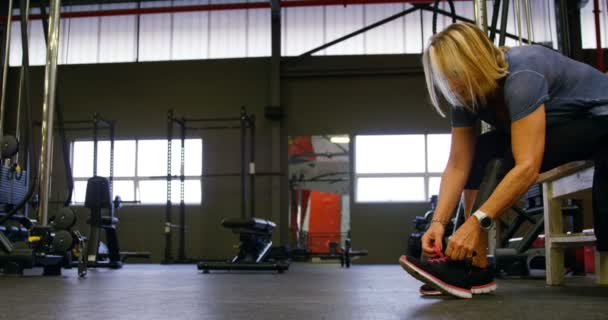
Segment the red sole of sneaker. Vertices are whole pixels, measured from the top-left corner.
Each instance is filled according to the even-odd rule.
[[[472,296],[471,290],[456,287],[449,284],[435,277],[421,269],[416,266],[408,261],[406,257],[402,256],[399,260],[400,265],[411,275],[417,279],[423,282],[434,286],[440,291],[445,294],[451,295],[460,298],[470,299]]]

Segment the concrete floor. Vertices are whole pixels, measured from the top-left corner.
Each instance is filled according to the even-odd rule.
[[[350,269],[341,269],[335,265],[294,264],[286,274],[240,272],[200,274],[193,265],[162,266],[156,265],[130,265],[120,270],[92,270],[86,279],[78,279],[74,270],[65,271],[62,277],[47,278],[32,276],[20,278],[0,277],[0,319],[15,320],[19,319],[88,320],[132,319],[143,320],[166,319],[176,320],[195,319],[453,319],[585,319],[608,319],[608,287],[595,286],[591,278],[570,278],[566,287],[546,287],[543,280],[499,280],[499,292],[493,295],[475,297],[469,300],[449,298],[423,298],[418,293],[419,282],[408,275],[397,265],[367,266],[356,265]]]

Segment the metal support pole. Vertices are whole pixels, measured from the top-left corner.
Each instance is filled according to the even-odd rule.
[[[31,130],[27,130],[32,126],[26,126],[26,133],[22,140],[21,133],[21,124],[22,100],[25,100],[26,116],[26,121],[31,121],[31,106],[30,83],[29,54],[29,32],[28,28],[29,22],[30,0],[20,0],[20,10],[23,13],[20,15],[22,48],[22,65],[20,69],[20,74],[18,98],[17,108],[15,137],[20,143],[20,149],[25,150],[22,154],[19,149],[14,157],[14,163],[21,163],[22,170],[26,170],[26,181],[30,181],[30,155],[28,150],[30,150],[30,144]],[[29,206],[25,206],[25,216],[29,217]],[[7,19],[7,27],[11,24]],[[20,152],[23,160],[24,161],[20,161]],[[7,33],[7,39],[10,39],[10,35]],[[9,61],[5,61],[7,66]]]
[[[63,157],[64,169],[66,175],[67,191],[67,196],[63,206],[68,206],[71,204],[74,187],[74,182],[71,163],[70,162],[70,147],[66,135],[65,122],[63,114],[63,109],[60,103],[60,98],[58,90],[56,90],[56,109],[55,107],[59,134],[61,140]],[[42,21],[43,33],[45,43],[48,44],[48,20],[46,12],[46,6],[43,1],[39,1],[40,16]],[[29,175],[30,169],[30,156],[28,153],[25,158],[26,160],[26,167]],[[29,105],[26,114],[26,121],[31,122],[31,108]],[[26,131],[24,144],[29,146],[29,133]],[[91,121],[86,119],[85,123],[89,123]],[[26,151],[28,150],[26,146]]]
[[[530,4],[529,0],[524,0],[526,23],[527,30],[528,44],[532,44],[533,40],[534,42],[533,28],[531,16],[531,11]]]
[[[39,199],[40,203],[39,208],[38,222],[45,228],[48,224],[48,202],[50,197],[51,187],[51,164],[53,153],[53,126],[55,102],[55,95],[57,75],[57,65],[59,45],[59,30],[60,18],[61,0],[50,1],[49,32],[49,37],[46,58],[43,105],[42,116],[41,139],[41,150],[39,168],[40,194]]]
[[[556,20],[556,29],[558,44],[558,50],[565,55],[570,57],[571,55],[570,49],[571,49],[569,36],[568,29],[569,22],[568,21],[568,13],[567,0],[555,0]]]
[[[256,172],[255,159],[255,115],[249,115],[248,119],[250,135],[249,152],[250,156],[249,165],[249,179],[250,187],[249,185],[250,201],[250,213],[251,217],[255,217],[255,176]]]
[[[109,176],[110,190],[110,194],[113,198],[114,196],[113,190],[114,172],[114,157],[115,151],[115,125],[114,121],[110,121],[109,123],[110,127],[110,159]]]
[[[15,137],[19,140],[21,135],[21,119],[22,99],[24,99],[26,108],[30,109],[31,107],[30,101],[29,70],[29,32],[28,28],[29,24],[30,0],[20,0],[21,20],[21,29],[22,51],[22,65],[20,69],[20,77],[17,108]],[[15,161],[19,162],[18,152],[15,157]],[[29,141],[25,142],[29,144]]]
[[[485,0],[475,0],[474,4],[475,10],[475,20],[476,24],[486,35],[488,34],[486,2]],[[492,130],[492,126],[484,121],[481,121],[481,133],[485,133]],[[492,237],[489,237],[489,243],[492,248],[492,242],[495,241]]]
[[[269,96],[270,106],[275,107],[281,107],[281,5],[280,0],[271,0],[271,56],[269,72]],[[271,203],[270,220],[278,219],[277,224],[279,229],[280,243],[285,244],[289,243],[289,213],[287,209],[288,206],[286,194],[288,189],[286,183],[288,177],[270,177],[271,181],[271,190],[270,195]],[[287,162],[282,155],[287,154],[286,149],[287,142],[282,121],[273,121],[271,124],[271,171],[276,172],[286,172]]]
[[[97,176],[98,156],[98,129],[99,117],[98,113],[94,113],[93,120],[93,143],[94,141],[93,150],[93,176]]]
[[[487,34],[488,30],[487,25],[487,15],[486,0],[476,0],[474,1],[475,13],[475,19],[477,26]]]
[[[186,128],[186,122],[184,118],[182,118],[180,128],[180,193],[180,219],[179,238],[178,259],[182,262],[186,260],[185,246],[186,246],[185,238],[186,226],[185,201],[185,150]]]
[[[579,61],[583,60],[582,43],[582,32],[580,22],[580,10],[578,1],[560,0],[555,0],[557,35],[559,43],[558,47],[561,52],[569,57]]]
[[[4,54],[4,58],[2,80],[2,89],[0,101],[0,137],[4,136],[4,118],[6,98],[6,86],[7,81],[10,50],[11,36],[12,22],[7,19],[5,50]],[[12,17],[13,5],[13,0],[8,1],[8,12],[7,17]]]
[[[522,35],[522,30],[521,17],[521,13],[520,0],[514,0],[515,2],[515,14],[517,27],[518,39],[520,47],[522,44],[523,46]]]
[[[475,21],[477,26],[487,35],[488,33],[487,19],[487,15],[486,0],[474,0],[475,16]],[[481,133],[487,132],[491,130],[491,126],[488,124],[482,121],[481,126]]]
[[[507,27],[509,12],[510,0],[503,0],[502,4],[501,17],[501,22],[499,40],[499,46],[504,46],[506,42]]]
[[[606,71],[605,70],[604,59],[602,45],[601,36],[600,19],[599,0],[594,0],[593,4],[594,8],[593,9],[595,25],[596,43],[596,57],[597,69],[602,72]]]
[[[246,204],[247,200],[246,187],[246,169],[247,165],[245,139],[246,141],[246,136],[247,116],[244,107],[241,110],[241,121],[240,136],[241,158],[241,217],[245,220],[247,216],[246,210],[247,212]]]
[[[493,43],[495,41],[496,33],[496,29],[498,20],[498,16],[500,12],[501,0],[494,0],[492,15],[491,25],[490,30],[490,39]],[[508,1],[510,0],[506,0],[504,1]]]
[[[171,169],[172,148],[173,126],[173,110],[169,110],[167,114],[167,161],[167,174],[166,178],[167,186],[167,198],[165,216],[165,227],[164,225],[165,242],[164,263],[170,263],[173,261],[172,252],[172,212],[171,189]]]

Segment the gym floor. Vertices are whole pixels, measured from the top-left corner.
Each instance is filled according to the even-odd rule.
[[[129,265],[121,270],[91,270],[86,279],[78,279],[75,270],[67,270],[62,277],[45,278],[33,275],[22,278],[0,277],[0,319],[70,320],[147,319],[339,319],[479,319],[481,314],[486,319],[608,319],[608,287],[594,286],[592,278],[577,277],[567,279],[566,287],[546,287],[543,279],[533,280],[500,280],[497,293],[466,300],[444,297],[422,298],[418,292],[419,282],[408,275],[397,265],[380,265],[356,266],[345,270],[335,265],[293,264],[286,274],[263,272],[214,272],[202,275],[193,265],[160,266],[156,265]]]

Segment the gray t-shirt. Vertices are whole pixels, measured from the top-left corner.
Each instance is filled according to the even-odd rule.
[[[531,45],[510,48],[506,53],[509,74],[500,82],[503,90],[504,102],[510,122],[500,121],[495,111],[491,108],[480,106],[478,113],[474,114],[461,107],[451,107],[451,124],[455,127],[463,127],[475,125],[476,121],[480,119],[498,128],[509,130],[510,123],[520,119],[531,113],[544,103],[546,112],[547,126],[551,126],[566,123],[570,120],[583,117],[608,115],[608,76],[600,72],[589,65],[571,59],[551,49],[538,45]]]

